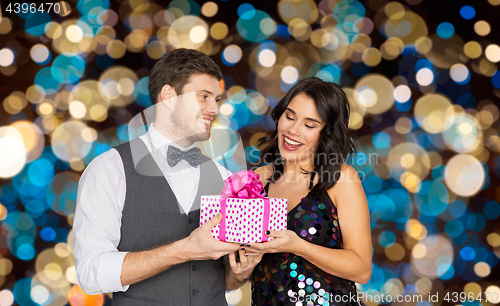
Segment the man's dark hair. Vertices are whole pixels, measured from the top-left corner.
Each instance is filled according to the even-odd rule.
[[[198,51],[191,49],[180,48],[168,53],[154,65],[150,72],[149,87],[150,97],[153,104],[157,104],[158,96],[163,86],[167,84],[174,88],[177,94],[180,95],[184,87],[188,82],[191,76],[195,74],[208,74],[220,81],[222,78],[222,72],[219,66],[208,56]]]

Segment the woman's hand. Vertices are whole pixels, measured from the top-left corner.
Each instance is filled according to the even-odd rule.
[[[276,238],[268,242],[254,243],[248,244],[244,247],[246,251],[245,255],[252,256],[261,255],[265,253],[294,253],[296,254],[301,245],[304,240],[299,237],[294,231],[288,230],[283,230],[281,231],[266,231],[266,235],[269,237],[273,237]]]
[[[241,247],[239,251],[239,261],[236,261],[236,257],[234,252],[229,254],[229,262],[232,272],[238,281],[240,282],[244,281],[249,278],[252,273],[255,266],[259,263],[262,258],[262,254],[257,254],[254,256],[246,256],[244,247]]]

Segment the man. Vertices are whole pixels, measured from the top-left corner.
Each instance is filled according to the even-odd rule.
[[[194,142],[209,139],[211,124],[219,112],[217,104],[221,94],[218,82],[222,77],[221,69],[207,56],[195,50],[179,49],[171,52],[155,64],[150,75],[149,89],[151,98],[156,107],[155,120],[144,136],[103,153],[92,161],[82,175],[79,185],[74,225],[74,253],[78,284],[88,295],[114,291],[113,305],[226,305],[225,290],[233,290],[244,284],[261,257],[245,256],[243,245],[221,242],[212,237],[210,231],[221,219],[220,215],[199,227],[199,204],[201,195],[218,194],[222,188],[224,179],[228,176],[227,171],[216,163],[200,153]],[[229,253],[229,262],[224,264],[221,257]],[[239,250],[240,261],[236,262],[234,253]]]

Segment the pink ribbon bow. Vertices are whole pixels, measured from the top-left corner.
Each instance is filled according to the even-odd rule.
[[[220,241],[225,241],[226,231],[226,202],[227,198],[239,198],[243,199],[262,198],[264,199],[264,209],[262,241],[268,241],[268,237],[264,233],[268,228],[270,213],[270,202],[268,198],[265,198],[266,193],[263,188],[262,182],[260,180],[260,176],[251,170],[247,171],[243,170],[233,174],[224,181],[224,187],[220,193],[221,199],[220,199],[222,219],[220,223],[219,238]]]
[[[247,171],[243,170],[233,174],[224,181],[224,186],[222,190],[219,195],[226,198],[230,197],[234,197],[247,199],[254,198],[263,198],[266,194],[263,188],[263,186],[260,180],[260,176],[251,170]]]

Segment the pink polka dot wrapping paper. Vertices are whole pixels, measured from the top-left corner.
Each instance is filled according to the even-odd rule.
[[[247,243],[262,242],[265,230],[287,230],[287,200],[279,198],[268,198],[270,203],[269,218],[268,226],[264,225],[265,218],[264,217],[265,212],[264,207],[264,198],[241,199],[239,198],[226,198],[225,240],[222,241],[230,242]],[[221,211],[220,196],[201,196],[200,225],[204,224]],[[221,222],[212,229],[211,233],[214,238],[219,240]],[[269,237],[270,241],[274,237]]]

